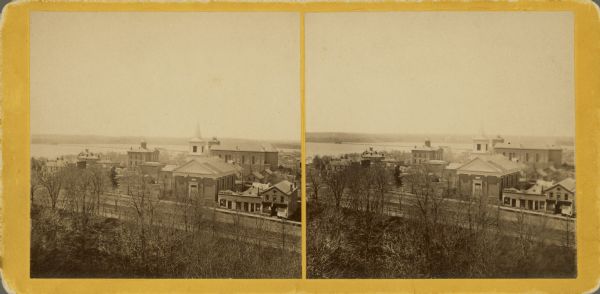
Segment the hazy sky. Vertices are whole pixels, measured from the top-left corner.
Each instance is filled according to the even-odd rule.
[[[493,12],[484,13],[460,12],[397,12],[393,13],[315,13],[306,15],[306,81],[307,131],[327,131],[385,133],[478,133],[482,127],[487,134],[574,136],[573,17],[571,13]]]
[[[299,51],[299,17],[297,13],[77,13],[34,12],[31,18],[31,133],[36,134],[74,134],[189,137],[193,136],[198,122],[204,136],[300,140]]]

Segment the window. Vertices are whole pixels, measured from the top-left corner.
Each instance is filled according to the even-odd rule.
[[[281,195],[280,200],[283,204],[284,202],[284,197],[282,196]]]
[[[553,194],[551,191],[549,194],[549,198],[553,198]]]
[[[529,153],[526,153],[526,160],[524,161],[529,162]]]
[[[242,158],[241,162],[244,163],[245,163],[245,156],[242,156]]]
[[[251,161],[252,164],[255,164],[255,158],[256,157],[252,156]]]
[[[540,210],[544,210],[545,208],[545,202],[541,201],[540,200],[539,205]]]
[[[266,199],[268,202],[269,199],[269,195],[266,195]]]
[[[568,194],[565,193],[564,196],[564,200],[568,200]]]
[[[232,201],[227,201],[227,208],[230,209],[232,208]]]
[[[192,152],[195,153],[197,152],[197,146],[193,146],[192,148]]]
[[[539,162],[540,157],[538,153],[536,153],[535,156],[535,161],[536,163]]]
[[[242,209],[242,205],[241,202],[237,201],[235,202],[236,204],[236,208],[237,210],[241,210]]]
[[[480,151],[481,149],[481,144],[477,144],[477,150]]]

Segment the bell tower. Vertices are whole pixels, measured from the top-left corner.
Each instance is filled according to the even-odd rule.
[[[203,156],[207,156],[209,152],[208,143],[207,141],[202,138],[199,125],[198,123],[196,127],[195,137],[189,140],[188,143],[189,146],[188,151],[188,156],[191,157]]]

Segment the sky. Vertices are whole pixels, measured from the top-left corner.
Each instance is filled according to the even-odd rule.
[[[362,13],[350,12],[346,13],[315,13],[306,15],[306,115],[308,132],[324,131],[374,133],[447,134],[472,134],[481,133],[507,135],[574,136],[574,108],[573,15],[569,12],[379,12]]]
[[[33,12],[31,19],[31,62],[30,66],[31,90],[31,134],[192,137],[198,123],[204,137],[212,136],[268,140],[300,140],[300,44],[299,15],[295,13],[225,13],[179,12],[175,13],[125,12],[102,13],[96,12]]]

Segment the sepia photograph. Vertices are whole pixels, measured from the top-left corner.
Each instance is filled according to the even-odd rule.
[[[32,12],[30,18],[30,182],[31,216],[30,278],[300,278],[302,270],[301,253],[301,188],[300,18],[298,13],[270,12]]]
[[[568,12],[341,12],[339,13],[306,13],[306,115],[307,275],[308,279],[398,278],[577,278],[576,210],[575,133],[574,42],[574,15]]]

